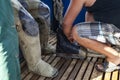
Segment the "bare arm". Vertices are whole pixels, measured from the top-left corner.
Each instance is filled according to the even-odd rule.
[[[64,33],[69,39],[71,33],[72,25],[75,19],[81,10],[85,2],[85,0],[71,0],[71,1],[68,8],[63,20],[63,26],[62,24]]]

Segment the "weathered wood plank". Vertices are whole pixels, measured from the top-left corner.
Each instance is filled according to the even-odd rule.
[[[21,79],[23,79],[27,76],[30,71],[28,69],[27,64],[25,64],[25,67],[21,69]]]
[[[73,59],[70,65],[69,65],[67,70],[66,70],[64,74],[60,80],[66,80],[69,75],[72,71],[77,61],[77,59]],[[72,80],[70,79],[69,79],[67,80]]]
[[[60,70],[59,71],[59,75],[55,78],[52,80],[60,80],[60,79],[64,73],[67,68],[68,68],[70,63],[71,63],[71,60],[67,59],[63,59],[66,60],[62,63],[64,64],[62,65]]]
[[[49,43],[50,44],[57,42],[56,41],[56,37],[55,37],[48,41]]]
[[[55,58],[56,57],[54,53],[53,55],[51,55],[49,60],[46,62],[50,64]]]
[[[56,57],[55,59],[51,64],[51,66],[55,66],[60,59],[60,57]]]
[[[94,69],[92,73],[91,72],[91,76],[90,80],[102,80],[103,76],[103,72],[100,72],[95,69],[95,65],[94,64]],[[98,59],[97,63],[98,62],[100,63],[103,62],[103,59]]]
[[[87,61],[85,60],[81,67],[81,68],[75,80],[82,80],[83,77],[87,67],[88,63],[88,60],[89,62],[91,58],[89,57],[88,56]]]
[[[111,78],[111,73],[105,73],[104,76],[104,80],[110,80]]]
[[[40,75],[36,74],[32,74],[34,75],[29,79],[32,80],[38,80],[38,79]]]
[[[24,79],[30,72],[26,66],[26,70],[24,71],[24,73],[21,74],[21,79]],[[27,65],[26,65],[27,66]]]
[[[82,60],[77,60],[77,62],[73,70],[68,78],[68,80],[74,80],[79,70],[82,65],[83,60],[82,62]]]
[[[112,79],[110,80],[118,80],[119,72],[118,71],[114,71],[112,74]]]
[[[23,80],[30,80],[30,79],[33,75],[33,73],[28,73],[30,74],[26,76]]]
[[[83,78],[83,80],[89,80],[90,77],[93,69],[94,69],[94,63],[96,62],[97,58],[92,58],[92,59],[89,63],[88,68],[87,68]]]
[[[26,71],[27,66],[26,62],[22,68],[21,73],[24,73],[25,69]]]
[[[22,62],[20,65],[21,70],[24,66],[25,66],[26,62],[25,60],[23,61]]]
[[[57,36],[55,35],[50,35],[49,37],[49,41],[55,37]]]

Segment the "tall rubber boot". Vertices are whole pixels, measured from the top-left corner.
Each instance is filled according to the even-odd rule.
[[[48,54],[55,53],[56,49],[56,48],[49,44],[48,41],[50,34],[50,10],[48,6],[41,1],[39,0],[25,0],[29,8],[29,12],[30,12],[33,17],[34,15],[34,17],[38,23],[39,25],[40,36],[40,40],[42,52],[42,54]]]
[[[50,45],[48,42],[48,40],[50,36],[50,32],[49,28],[45,19],[41,17],[37,18],[36,20],[39,24],[40,28],[39,26],[40,34],[40,40],[42,52],[42,54],[51,54],[55,53],[56,49],[55,46]]]
[[[17,27],[17,29],[19,36],[20,47],[21,47],[23,54],[28,66],[29,70],[40,75],[47,77],[54,77],[56,76],[58,72],[57,69],[54,68],[50,65],[41,59],[41,50],[39,36],[39,29],[36,27],[38,27],[36,23],[35,24],[35,20],[32,17],[23,7],[17,0],[12,0],[12,4],[14,8],[15,14],[15,19]],[[19,21],[19,15],[20,17],[22,14],[22,17],[24,17],[23,19],[21,17]],[[33,23],[34,21],[34,24],[30,24],[30,25],[26,23],[29,23]],[[21,13],[19,14],[18,15],[18,10]],[[29,19],[28,20],[24,20],[24,19],[25,18]],[[20,23],[20,20],[22,20],[24,21],[23,22],[21,21]],[[20,24],[23,23],[24,23],[26,24]],[[28,14],[25,14],[26,13]],[[32,29],[34,30],[31,30]]]

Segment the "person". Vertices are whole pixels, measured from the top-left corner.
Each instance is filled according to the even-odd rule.
[[[119,6],[120,2],[119,0],[112,1],[108,0],[71,0],[68,8],[64,17],[62,25],[63,29],[63,31],[66,36],[71,42],[75,41],[76,42],[80,44],[78,45],[84,46],[84,47],[95,51],[106,56],[106,62],[102,63],[97,63],[95,66],[97,70],[104,72],[111,72],[115,70],[120,69],[119,63],[120,65],[120,59],[119,52],[111,46],[114,45],[119,46],[119,44],[114,44],[114,42],[118,43],[116,42],[119,42],[120,28],[120,4]],[[87,11],[86,10],[86,14],[85,19],[86,23],[82,23],[75,25],[74,26],[73,23],[78,14],[81,10],[84,6],[85,7]],[[114,32],[117,38],[118,35],[118,37],[117,41],[115,41],[115,39],[116,38],[112,38],[114,41],[112,41],[110,40],[113,34]],[[105,34],[104,33],[108,35],[102,35],[104,36],[100,37],[101,34]],[[73,29],[72,27],[73,26]],[[108,33],[110,34],[107,34]]]
[[[51,54],[55,53],[55,47],[54,47],[48,43],[48,41],[50,34],[50,28],[51,24],[50,15],[50,9],[48,5],[47,5],[43,2],[39,0],[18,0],[20,3],[24,8],[35,20],[39,27],[40,39],[41,46],[42,54]],[[19,16],[21,21],[23,25],[29,25],[29,23],[24,23],[22,17],[23,16]],[[27,14],[26,12],[25,14]]]
[[[20,70],[19,59],[18,54],[19,56],[18,41],[18,36],[15,26],[13,12],[12,7],[10,1],[11,0],[0,0],[0,80],[20,80]]]
[[[46,42],[48,38],[48,31],[49,33],[48,27],[47,29],[49,23],[47,23],[47,21],[49,22],[49,16],[50,18],[49,10],[48,6],[44,4],[44,3],[39,0],[11,0],[12,4],[12,5],[14,9],[15,22],[17,30],[19,37],[20,48],[21,48],[23,55],[27,63],[29,70],[37,74],[47,77],[53,77],[57,76],[58,72],[58,70],[57,69],[53,67],[49,64],[41,59],[41,53],[44,51],[41,51],[41,47],[45,46],[46,47],[51,47],[46,44],[49,42]],[[42,29],[42,33],[39,34],[39,30],[41,31]],[[42,37],[43,40],[41,41],[44,43],[40,43]],[[49,48],[44,49],[47,50],[51,48]],[[40,45],[43,44],[43,46]],[[37,22],[38,20],[38,24]]]

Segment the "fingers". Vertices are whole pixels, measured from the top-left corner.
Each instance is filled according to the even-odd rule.
[[[75,41],[74,40],[72,34],[70,34],[67,38],[71,43]]]

